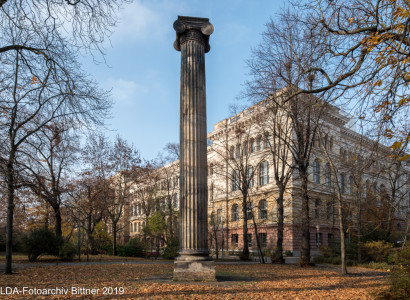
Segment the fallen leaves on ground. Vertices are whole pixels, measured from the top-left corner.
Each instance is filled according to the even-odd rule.
[[[349,268],[350,274],[346,276],[340,275],[337,268],[332,266],[326,267],[299,268],[293,265],[216,265],[218,282],[198,282],[184,283],[171,281],[173,269],[173,264],[124,264],[44,266],[30,268],[13,275],[0,275],[0,283],[3,293],[2,297],[12,299],[20,297],[26,298],[30,295],[4,295],[5,287],[17,288],[20,290],[24,287],[40,289],[65,288],[69,290],[67,296],[57,295],[37,295],[36,299],[56,299],[77,297],[87,299],[109,299],[113,298],[130,299],[187,299],[191,298],[200,299],[323,299],[372,299],[375,292],[388,286],[386,272],[355,268]],[[79,295],[71,295],[71,287],[91,289],[98,289],[99,293],[93,296],[83,293]],[[124,294],[120,294],[120,288],[124,288]],[[108,286],[113,289],[107,291]]]

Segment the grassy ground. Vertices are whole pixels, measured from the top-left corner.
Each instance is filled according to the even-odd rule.
[[[331,266],[301,269],[293,265],[261,265],[257,264],[247,265],[216,265],[218,281],[210,283],[204,282],[178,283],[171,280],[173,268],[172,264],[125,264],[99,265],[39,266],[21,271],[13,275],[0,275],[0,287],[4,293],[7,287],[16,288],[22,293],[23,287],[41,289],[53,289],[57,287],[68,289],[68,294],[64,297],[60,295],[51,296],[39,296],[35,298],[74,298],[72,297],[103,299],[119,298],[126,299],[163,299],[261,299],[372,299],[375,292],[387,287],[386,272],[379,272],[371,270],[358,268],[348,268],[351,274],[347,276],[341,276],[338,272],[339,268]],[[87,291],[83,290],[81,295],[75,295],[75,291],[80,292],[80,288],[91,289],[98,289],[99,294],[94,296],[86,295]],[[26,298],[32,297],[27,294],[2,295],[5,299]]]

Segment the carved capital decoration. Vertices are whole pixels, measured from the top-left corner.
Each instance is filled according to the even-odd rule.
[[[208,18],[200,18],[194,17],[178,16],[178,19],[174,22],[173,26],[176,32],[176,39],[174,43],[174,47],[177,51],[181,51],[181,46],[185,43],[190,40],[196,41],[204,46],[205,53],[210,52],[209,37],[213,32],[214,29]]]

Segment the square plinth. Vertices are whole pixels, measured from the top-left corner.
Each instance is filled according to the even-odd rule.
[[[174,273],[173,280],[180,281],[216,281],[215,272],[215,261],[174,261]]]

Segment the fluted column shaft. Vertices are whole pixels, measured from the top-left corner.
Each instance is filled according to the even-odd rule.
[[[174,27],[177,32],[177,40],[174,45],[176,49],[181,51],[180,116],[180,203],[180,248],[178,260],[210,260],[208,246],[208,237],[207,201],[208,197],[207,180],[207,161],[206,106],[205,61],[205,52],[209,52],[209,35],[213,32],[209,28],[210,24],[208,19],[184,17],[180,18],[174,23]]]

